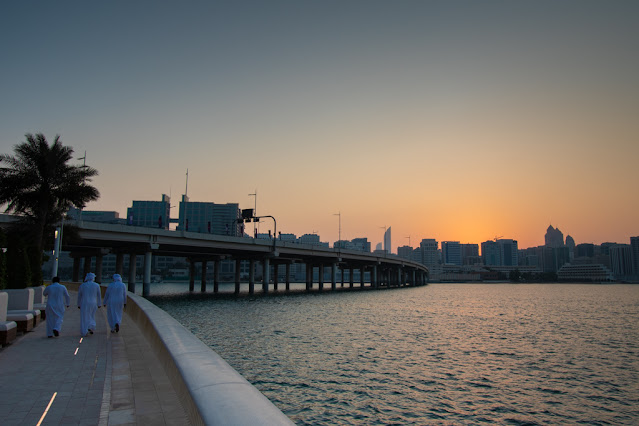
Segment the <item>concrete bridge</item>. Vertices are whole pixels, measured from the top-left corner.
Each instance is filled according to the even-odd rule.
[[[306,291],[313,291],[316,269],[318,290],[322,291],[329,284],[334,291],[337,286],[337,270],[341,270],[341,286],[348,271],[349,287],[365,287],[365,273],[369,272],[370,282],[368,287],[376,289],[397,286],[415,286],[427,284],[429,270],[424,265],[391,255],[383,255],[352,250],[332,249],[296,243],[190,232],[89,222],[70,221],[64,224],[77,228],[79,239],[64,238],[62,250],[70,252],[74,260],[73,281],[80,281],[80,261],[84,259],[84,273],[88,273],[92,258],[96,258],[96,281],[101,282],[103,256],[112,253],[116,255],[116,273],[123,274],[124,256],[129,256],[129,291],[135,292],[136,270],[136,256],[144,256],[143,296],[150,295],[151,267],[153,256],[172,256],[188,258],[190,266],[190,290],[194,291],[195,264],[202,263],[201,291],[206,291],[207,264],[213,267],[213,291],[217,293],[220,280],[220,260],[231,260],[235,262],[235,294],[240,292],[240,262],[249,261],[249,294],[254,293],[256,281],[255,270],[257,262],[261,263],[264,273],[261,282],[263,292],[268,292],[272,282],[274,290],[278,289],[278,279],[280,268],[284,268],[284,284],[288,291],[291,280],[290,268],[293,263],[303,263],[306,267]],[[359,271],[359,283],[353,283],[354,271]],[[330,275],[330,282],[324,283],[324,275]],[[324,274],[327,268],[331,274]]]

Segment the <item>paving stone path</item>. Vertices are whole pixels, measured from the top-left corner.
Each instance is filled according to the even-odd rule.
[[[104,308],[99,309],[96,315],[97,328],[94,334],[83,338],[80,335],[80,312],[75,304],[77,293],[70,292],[72,304],[65,314],[63,326],[59,337],[46,338],[46,325],[43,321],[32,331],[20,336],[11,344],[0,349],[0,423],[5,426],[22,425],[189,425],[186,414],[158,359],[154,354],[145,338],[136,325],[126,313],[119,333],[110,333]]]

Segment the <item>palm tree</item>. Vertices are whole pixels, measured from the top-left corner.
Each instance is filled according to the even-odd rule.
[[[52,240],[53,229],[72,205],[82,209],[88,202],[99,199],[99,191],[90,184],[91,178],[97,174],[97,170],[86,166],[66,164],[72,159],[73,148],[62,144],[58,134],[51,146],[42,133],[35,134],[26,133],[26,141],[14,146],[15,156],[0,153],[0,205],[7,205],[5,212],[17,214],[21,218],[16,226],[20,228],[23,236],[35,249],[34,256],[30,259],[38,278],[40,275],[43,251],[46,241]]]

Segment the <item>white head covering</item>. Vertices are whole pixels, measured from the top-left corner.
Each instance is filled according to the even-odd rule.
[[[122,279],[120,275],[118,274],[114,274],[113,277],[113,281],[116,282],[122,282]]]
[[[93,281],[95,279],[96,275],[94,273],[88,272],[85,278],[85,282],[89,281]]]

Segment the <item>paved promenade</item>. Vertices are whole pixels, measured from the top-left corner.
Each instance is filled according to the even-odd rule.
[[[164,370],[137,326],[126,313],[119,333],[110,333],[106,318],[106,310],[101,307],[96,315],[97,329],[94,334],[84,338],[80,337],[80,312],[76,306],[76,292],[70,292],[72,305],[66,312],[60,337],[46,338],[46,325],[43,321],[32,331],[20,336],[10,345],[0,349],[0,423],[5,426],[16,425],[183,425],[189,424],[184,410]]]

